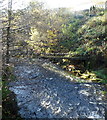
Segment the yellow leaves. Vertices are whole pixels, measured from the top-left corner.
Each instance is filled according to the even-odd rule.
[[[95,81],[99,80],[99,78],[97,78],[96,74],[93,73],[88,71],[88,69],[85,73],[81,74],[80,78],[88,80]]]
[[[36,28],[32,27],[31,30],[31,40],[38,40],[40,36],[40,34]]]
[[[84,74],[81,75],[83,76],[79,77],[85,79],[89,77],[89,75],[84,73]]]
[[[46,55],[47,54],[50,52],[50,48],[49,47],[46,51]]]
[[[62,68],[65,69],[66,69],[66,65],[63,65]]]
[[[31,29],[31,33],[37,35],[39,34],[36,28],[32,27]]]
[[[57,36],[56,33],[56,31],[54,30],[47,30],[48,36],[48,38],[52,38]]]
[[[58,39],[56,38],[57,36],[55,28],[54,30],[47,30],[47,36],[48,40],[47,38],[47,44],[49,47],[54,46],[57,44]]]
[[[63,62],[67,62],[69,60],[67,59],[62,59]]]

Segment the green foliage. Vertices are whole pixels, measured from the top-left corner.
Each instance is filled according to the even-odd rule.
[[[101,69],[93,72],[100,78],[101,78],[101,81],[99,82],[106,83],[107,83],[107,69],[106,68],[102,69]]]
[[[96,16],[89,19],[82,27],[78,29],[78,32],[77,32],[80,37],[79,36],[78,41],[80,45],[77,49],[76,52],[77,50],[77,54],[78,53],[78,49],[81,49],[82,47],[83,51],[81,51],[80,50],[80,55],[81,53],[82,52],[84,55],[87,54],[91,56],[94,55],[102,54],[102,57],[106,51],[107,47],[106,43],[107,37],[105,33],[105,25],[106,21],[105,19],[105,15],[102,16]]]
[[[60,45],[68,49],[68,51],[72,49],[74,49],[74,47],[73,47],[77,40],[77,36],[78,37],[76,33],[76,31],[77,31],[79,26],[80,26],[81,23],[79,19],[74,18],[73,17],[71,21],[71,18],[67,24],[63,24],[62,27],[62,37],[60,43]]]
[[[2,84],[3,88],[2,86],[2,97],[3,101],[6,101],[7,98],[11,92],[9,91],[7,82],[5,81],[3,81]]]

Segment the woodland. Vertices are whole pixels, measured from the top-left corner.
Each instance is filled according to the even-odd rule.
[[[29,58],[30,61],[38,58],[44,60],[48,60],[60,67],[63,70],[74,76],[81,78],[79,79],[84,79],[87,84],[88,82],[95,83],[107,84],[107,34],[106,32],[107,18],[106,19],[107,10],[96,5],[84,10],[78,11],[72,11],[68,8],[64,8],[48,9],[45,8],[43,3],[37,2],[30,2],[28,6],[22,9],[12,10],[11,4],[9,5],[9,9],[2,9],[2,47],[3,45],[2,52],[2,66],[3,64],[2,70],[3,90],[2,88],[3,94],[4,112],[4,116],[12,114],[11,110],[6,111],[5,107],[9,107],[6,102],[10,100],[9,96],[10,92],[7,86],[8,82],[12,81],[16,78],[13,74],[13,61],[16,60]],[[18,117],[17,120],[21,120]],[[106,94],[106,91],[103,92]],[[12,104],[14,103],[9,103]]]

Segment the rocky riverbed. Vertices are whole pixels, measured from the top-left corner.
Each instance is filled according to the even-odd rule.
[[[76,78],[66,76],[66,74],[56,66],[48,61],[45,61],[37,59],[32,63],[26,62],[18,64],[16,64],[14,69],[14,73],[17,79],[16,81],[10,83],[9,85],[10,90],[14,92],[16,95],[17,103],[20,110],[19,109],[19,114],[20,114],[22,118],[28,119],[45,118],[88,118],[92,119],[105,120],[105,109],[107,106],[107,104],[104,98],[104,94],[103,93],[104,89],[102,85],[101,84],[93,83],[82,83],[74,82]]]

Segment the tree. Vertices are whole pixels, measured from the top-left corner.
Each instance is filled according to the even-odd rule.
[[[7,42],[6,55],[6,64],[10,63],[9,62],[10,57],[9,52],[9,46],[11,37],[10,36],[10,32],[11,22],[11,18],[12,4],[12,0],[9,0],[8,3],[8,21],[7,34]]]

